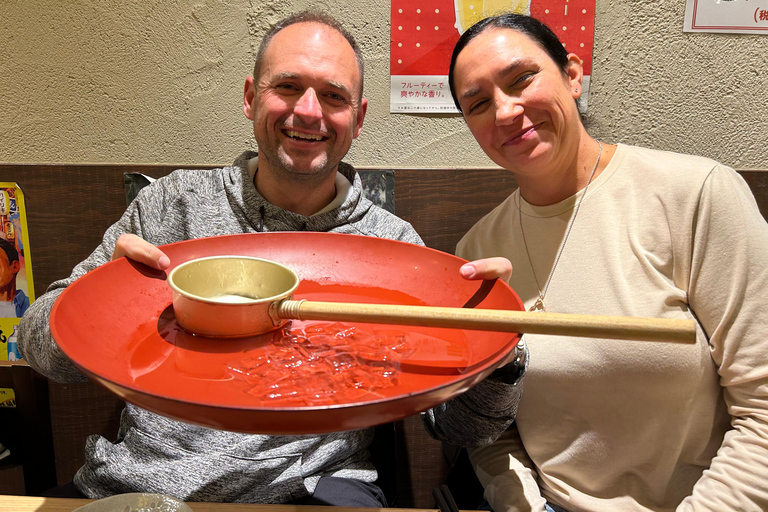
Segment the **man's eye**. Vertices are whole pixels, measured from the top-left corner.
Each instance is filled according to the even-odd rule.
[[[339,104],[337,105],[345,104],[347,101],[346,97],[345,97],[338,93],[331,92],[325,95],[327,99],[334,104]]]
[[[295,91],[299,89],[296,85],[289,83],[280,83],[282,84],[277,84],[275,88],[278,89],[288,91]]]

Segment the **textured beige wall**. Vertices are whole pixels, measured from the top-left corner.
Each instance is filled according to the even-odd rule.
[[[242,87],[260,36],[270,23],[296,10],[317,6],[340,18],[358,36],[367,61],[366,92],[370,105],[363,134],[354,145],[348,159],[360,166],[421,167],[494,166],[476,146],[459,116],[390,115],[388,103],[389,2],[340,0],[334,1],[186,1],[126,0],[120,1],[0,0],[0,162],[228,164],[242,150],[253,145],[250,127],[241,110]],[[683,34],[684,1],[597,0],[594,67],[588,129],[601,139],[706,155],[738,168],[768,168],[768,36],[750,35]]]

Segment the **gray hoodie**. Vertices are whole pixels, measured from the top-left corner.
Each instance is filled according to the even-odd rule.
[[[169,419],[128,404],[122,414],[117,438],[113,443],[98,435],[90,436],[86,444],[86,461],[73,480],[82,493],[92,498],[102,498],[116,493],[151,492],[166,494],[186,501],[281,503],[298,499],[312,493],[321,476],[347,477],[367,481],[376,480],[376,471],[368,459],[367,449],[373,434],[371,429],[310,436],[271,436],[234,433],[195,426]],[[106,231],[102,242],[88,258],[75,267],[70,277],[53,283],[31,306],[20,322],[19,347],[25,360],[35,369],[56,382],[74,382],[87,380],[60,350],[50,333],[49,316],[54,303],[63,289],[85,273],[109,261],[118,237],[125,233],[133,233],[156,245],[209,236],[266,231],[317,231],[358,234],[424,244],[410,224],[379,208],[363,197],[360,178],[350,165],[341,162],[338,170],[354,185],[344,201],[338,208],[309,217],[283,210],[267,202],[257,191],[248,172],[248,161],[257,154],[246,151],[229,167],[211,170],[178,170],[144,188],[119,220]]]

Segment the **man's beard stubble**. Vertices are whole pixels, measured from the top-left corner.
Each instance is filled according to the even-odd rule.
[[[280,178],[303,186],[314,185],[318,185],[325,182],[329,176],[335,173],[338,164],[334,165],[329,164],[327,155],[323,155],[323,161],[318,170],[309,170],[309,172],[299,172],[295,170],[295,167],[284,154],[280,154],[280,149],[276,155],[273,155],[268,152],[262,153],[259,148],[259,161],[263,158],[268,162],[272,171],[278,174]]]

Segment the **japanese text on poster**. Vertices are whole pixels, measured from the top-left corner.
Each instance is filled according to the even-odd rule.
[[[8,360],[12,361],[20,359],[17,343],[17,331],[19,320],[34,299],[34,291],[23,193],[15,183],[0,183],[0,255],[0,360]]]
[[[580,108],[585,111],[590,79],[594,28],[595,0],[422,0],[415,2],[408,0],[391,0],[390,107],[391,113],[457,113],[448,84],[448,71],[452,50],[461,34],[474,23],[488,16],[509,11],[532,15],[549,26],[564,44],[567,51],[577,54],[584,62],[583,94],[580,103]]]
[[[684,32],[740,33],[745,34],[768,34],[768,0],[687,0],[685,16]]]

